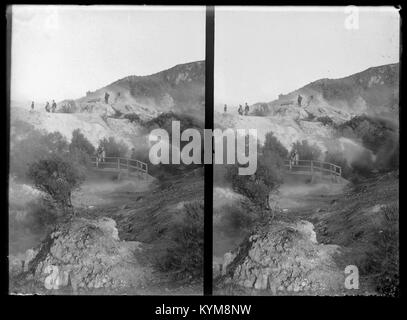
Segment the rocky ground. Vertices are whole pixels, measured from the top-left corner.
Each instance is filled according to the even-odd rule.
[[[192,279],[174,280],[170,273],[157,269],[157,263],[173,245],[172,234],[175,225],[181,221],[184,203],[203,198],[203,180],[198,174],[189,177],[174,178],[173,184],[163,184],[155,182],[138,181],[125,181],[117,182],[103,178],[88,180],[74,196],[73,200],[77,214],[73,217],[65,217],[48,233],[42,237],[36,237],[37,247],[31,241],[32,248],[15,251],[9,256],[10,292],[18,294],[150,294],[200,294],[202,290],[202,280]],[[26,191],[28,186],[19,189],[14,185],[14,189]],[[179,192],[185,195],[180,203]],[[12,209],[11,214],[16,214]]]
[[[339,246],[318,244],[312,223],[301,220],[295,223],[271,222],[268,226],[264,226],[249,237],[237,251],[229,256],[230,264],[224,263],[223,268],[223,282],[226,284],[230,283],[239,285],[249,290],[258,290],[267,291],[271,294],[280,294],[301,293],[310,294],[336,290],[340,290],[344,282],[344,275],[333,260],[333,255],[339,252]]]
[[[39,247],[29,251],[24,260],[20,261],[17,259],[11,260],[11,271],[17,274],[18,284],[31,280],[38,284],[42,284],[46,290],[56,290],[68,287],[76,294],[78,290],[97,289],[119,290],[125,288],[144,288],[151,277],[151,268],[146,262],[143,254],[144,248],[143,243],[132,241],[120,241],[114,219],[104,217],[96,219],[88,219],[80,217],[75,217],[57,226],[46,238]],[[18,272],[21,267],[24,273]]]
[[[215,294],[250,295],[368,295],[377,294],[377,280],[373,272],[374,258],[378,251],[377,243],[385,226],[382,209],[387,206],[398,204],[398,172],[374,177],[355,184],[344,186],[320,183],[314,185],[288,182],[280,188],[278,199],[278,213],[262,222],[244,239],[236,249],[226,253],[221,259],[214,260]],[[360,290],[349,290],[344,287],[345,275],[344,270],[347,265],[357,265],[360,275]]]

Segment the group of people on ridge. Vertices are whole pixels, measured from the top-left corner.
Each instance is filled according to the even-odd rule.
[[[55,101],[56,100],[52,100],[52,106],[47,100],[45,107],[46,112],[50,112],[54,113],[57,107],[57,105]],[[33,112],[35,107],[34,101],[32,101],[31,106],[31,110],[29,111]]]
[[[250,109],[246,101],[245,106],[244,110],[242,106],[243,105],[239,105],[238,111],[239,115],[246,115],[246,117],[249,113]],[[227,104],[225,104],[224,107],[224,113],[227,113]]]
[[[55,100],[52,100],[52,104],[50,105],[51,104],[47,101],[45,105],[45,108],[46,112],[50,112],[54,113],[57,107]],[[105,92],[104,99],[106,104],[108,104],[110,95],[109,94],[108,92]],[[35,107],[35,105],[34,101],[32,101],[31,106],[31,112],[33,112]],[[88,112],[88,106],[87,106],[85,108]],[[120,96],[120,93],[118,93],[118,96]]]
[[[47,100],[45,107],[46,112],[50,112],[54,113],[57,107],[57,105],[54,99],[52,102],[52,104],[51,106]],[[33,103],[32,105],[32,110],[33,108]]]

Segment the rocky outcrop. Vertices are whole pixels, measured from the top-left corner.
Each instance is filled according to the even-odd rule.
[[[150,277],[150,269],[143,258],[143,244],[133,241],[120,241],[115,221],[109,218],[100,218],[96,220],[81,218],[75,218],[70,221],[59,226],[53,230],[29,259],[22,263],[26,276],[32,278],[49,290],[72,286],[73,291],[102,288],[109,289],[114,289],[143,287]],[[13,258],[14,271],[18,263]]]
[[[235,253],[227,253],[222,268],[223,277],[220,282],[224,284],[236,284],[250,289],[267,290],[274,294],[287,294],[301,292],[323,293],[342,289],[344,282],[344,273],[338,268],[333,260],[333,255],[339,252],[339,247],[335,245],[325,245],[317,243],[316,236],[311,223],[306,221],[300,221],[296,223],[274,222],[251,236],[241,245]]]

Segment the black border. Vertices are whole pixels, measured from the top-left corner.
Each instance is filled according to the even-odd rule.
[[[204,167],[205,172],[204,205],[204,295],[212,295],[212,287],[213,275],[212,270],[213,248],[213,164],[205,164]],[[214,126],[214,41],[214,16],[215,14],[213,5],[206,8],[206,41],[205,64],[205,129],[211,129],[211,133]]]
[[[11,46],[12,24],[12,20],[11,7],[6,7],[5,16],[7,20],[4,25],[6,28],[5,41],[6,39],[5,54],[6,56],[4,68],[5,82],[5,90],[3,110],[5,111],[5,115],[3,125],[3,132],[5,139],[1,142],[5,143],[0,150],[6,150],[6,159],[2,158],[2,167],[4,176],[3,180],[6,191],[2,194],[4,197],[3,203],[5,208],[1,217],[4,228],[2,235],[2,239],[1,250],[5,253],[1,260],[5,262],[3,266],[5,278],[2,277],[2,285],[4,279],[4,287],[1,288],[2,292],[8,294],[9,289],[8,264],[8,254],[9,250],[8,246],[9,240],[9,228],[8,213],[9,185],[8,181],[9,177],[9,155],[10,131],[9,127],[10,115],[10,87],[11,65]]]
[[[298,315],[303,316],[316,316],[331,317],[332,315],[348,317],[356,316],[359,311],[366,318],[371,312],[378,316],[383,315],[388,318],[397,312],[404,297],[404,290],[402,272],[400,271],[401,296],[399,299],[380,297],[273,297],[257,296],[208,296],[212,286],[212,278],[207,286],[208,275],[212,273],[212,254],[209,261],[205,260],[205,296],[121,296],[117,298],[113,296],[97,296],[109,302],[102,304],[92,297],[72,296],[46,296],[45,300],[36,300],[44,297],[31,297],[20,302],[20,297],[8,296],[9,301],[16,302],[16,305],[7,303],[7,307],[12,308],[13,316],[33,315],[37,312],[43,316],[57,316],[61,315],[70,316],[95,316],[112,314],[116,317],[126,314],[129,318],[140,319],[174,319],[178,317],[154,317],[154,308],[163,303],[170,305],[196,306],[200,304],[252,304],[252,313],[250,317],[240,317],[254,319],[268,319]],[[9,112],[9,83],[11,55],[10,41],[11,37],[11,16],[4,6],[3,19],[7,17],[7,22],[3,20],[6,62],[3,72],[5,76],[5,92],[2,109],[5,113],[3,119],[3,148],[6,152],[1,159],[3,171],[3,182],[5,187],[2,204],[4,208],[1,215],[3,230],[2,236],[4,241],[1,246],[3,253],[1,259],[3,263],[2,293],[8,295],[8,188]],[[205,246],[205,259],[212,253],[212,234],[207,235],[208,229],[212,231],[212,202],[206,201],[213,199],[212,183],[213,179],[213,169],[211,165],[205,165],[205,224],[210,220],[210,224],[205,226],[205,244],[211,243],[210,247]],[[213,80],[206,89],[206,110],[205,127],[210,129],[213,125],[213,108],[208,111],[208,107],[213,104]],[[404,52],[402,48],[405,24],[403,20],[405,9],[400,10],[401,19],[400,50],[400,89],[404,88],[405,84],[403,56]],[[206,86],[213,73],[214,55],[210,56],[207,42],[206,47]],[[402,138],[405,132],[402,125],[403,118],[406,113],[403,109],[404,97],[404,91],[400,90],[400,137]],[[220,318],[231,318],[225,315],[214,317],[201,315],[200,319]],[[402,252],[403,244],[401,231],[400,236],[400,260],[403,256]],[[271,5],[270,3],[252,1],[250,5]],[[140,5],[140,3],[125,1],[116,4]],[[155,5],[166,5],[165,1],[150,1]],[[271,4],[275,5],[286,5],[292,2],[289,1]],[[310,5],[326,6],[326,4],[312,2]],[[400,227],[405,219],[400,214]],[[85,0],[82,4],[97,4]],[[332,1],[330,5],[345,5]],[[385,4],[370,2],[372,6]],[[212,91],[212,97],[208,97],[210,86]],[[399,159],[403,160],[403,147]],[[400,198],[400,209],[402,209],[402,198]],[[399,173],[404,174],[402,165]],[[319,308],[323,305],[331,309]],[[278,311],[284,311],[283,315],[279,315]],[[175,1],[176,4],[188,4]],[[243,5],[235,1],[234,5]],[[368,5],[362,2],[359,6]],[[404,139],[400,139],[401,147]],[[391,5],[400,7],[396,4],[386,4]],[[51,312],[55,308],[60,310]],[[400,265],[404,266],[402,260]],[[187,317],[187,319],[198,317]]]

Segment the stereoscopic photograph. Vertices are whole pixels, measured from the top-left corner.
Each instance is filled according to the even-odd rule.
[[[363,295],[398,296],[399,292],[399,84],[400,22],[398,9],[393,7],[350,7],[229,7],[215,8],[215,56],[214,79],[215,126],[223,131],[227,153],[223,148],[224,164],[215,164],[213,203],[213,295],[320,295],[324,296]],[[225,159],[234,143],[236,138],[236,158]],[[239,136],[253,137],[258,145],[243,140],[239,144]],[[238,171],[243,168],[252,168],[245,173]],[[239,158],[240,153],[252,156]]]
[[[176,295],[200,295],[203,291],[203,217],[204,178],[202,165],[168,159],[169,155],[175,158],[187,141],[181,141],[180,132],[186,128],[199,132],[203,128],[205,109],[205,7],[115,6],[44,6],[14,5],[7,8],[11,37],[10,59],[11,63],[10,95],[9,246],[9,290],[10,294],[93,295],[117,294]],[[151,150],[159,142],[160,150]]]
[[[7,7],[9,82],[9,106],[8,236],[9,295],[134,295],[299,296],[399,296],[399,161],[400,11],[398,7],[236,6],[11,5]],[[191,306],[161,305],[155,309],[155,314],[187,316]],[[230,305],[231,310],[250,312],[251,305]],[[223,306],[215,306],[216,312],[225,311]]]

